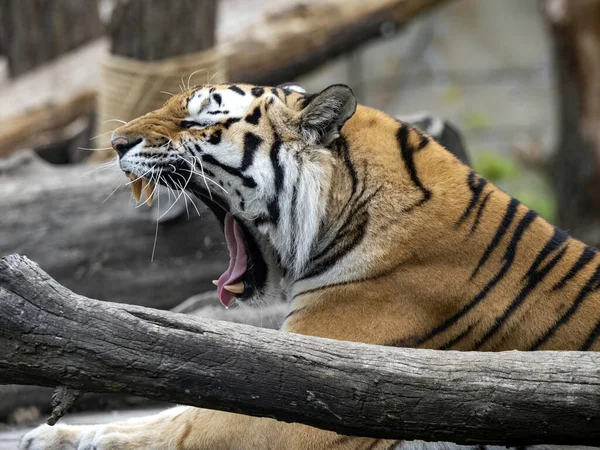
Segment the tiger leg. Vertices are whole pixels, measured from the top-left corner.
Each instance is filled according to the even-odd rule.
[[[324,450],[389,450],[396,446],[394,442],[370,438],[345,437],[333,432],[321,430],[304,425],[286,423],[267,418],[259,418],[224,412],[187,407],[176,407],[156,415],[143,418],[95,426],[80,426],[58,425],[52,427],[44,425],[33,430],[23,437],[20,450],[143,450]]]

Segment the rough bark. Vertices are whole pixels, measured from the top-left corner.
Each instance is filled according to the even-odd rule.
[[[211,212],[198,219],[195,208],[190,205],[190,221],[184,213],[159,225],[154,262],[150,262],[156,234],[157,202],[150,208],[143,205],[137,209],[125,185],[104,202],[111,192],[127,179],[116,169],[101,171],[92,166],[70,166],[54,167],[26,160],[20,166],[6,169],[0,188],[0,255],[17,251],[37,260],[44,269],[63,284],[85,295],[92,295],[98,298],[162,308],[171,308],[195,294],[213,288],[211,280],[217,278],[227,267],[227,255],[221,243],[223,235]],[[165,212],[168,195],[161,195],[161,213]]]
[[[172,309],[173,312],[185,313],[193,316],[246,324],[261,327],[278,329],[288,312],[288,304],[277,303],[259,308],[231,308],[225,311],[218,299],[216,289],[213,288],[206,293],[195,295]],[[17,420],[19,409],[34,407],[41,413],[49,415],[51,411],[49,400],[52,394],[52,388],[34,386],[0,385],[0,422],[6,422],[11,423]],[[123,394],[86,394],[74,404],[73,411],[103,410],[146,407],[159,405],[159,402],[140,397]]]
[[[552,40],[555,70],[557,77],[559,135],[556,149],[550,164],[550,174],[557,198],[559,226],[591,245],[600,246],[600,0],[545,0],[545,12]]]
[[[0,4],[0,15],[1,21],[0,32],[3,45],[3,53],[7,57],[9,73],[13,77],[26,72],[92,39],[99,37],[103,32],[103,26],[99,18],[97,0],[3,0]]]
[[[520,445],[539,443],[600,445],[600,354],[569,352],[506,352],[500,353],[450,352],[382,347],[323,339],[201,319],[134,306],[105,303],[79,296],[59,285],[28,259],[15,255],[0,259],[0,382],[69,387],[92,392],[123,392],[174,402],[303,423],[348,434],[379,437],[449,441],[460,443],[498,443]]]

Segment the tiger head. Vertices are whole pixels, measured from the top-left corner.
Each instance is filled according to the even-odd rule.
[[[392,138],[399,122],[372,109],[352,131],[343,125],[357,114],[357,102],[350,88],[344,85],[333,85],[316,95],[309,95],[296,85],[286,85],[275,88],[246,85],[203,85],[171,97],[161,108],[132,121],[114,131],[111,144],[118,154],[120,167],[131,179],[134,196],[139,197],[142,190],[150,197],[154,183],[189,192],[202,200],[211,209],[222,224],[230,255],[229,269],[217,280],[219,300],[227,307],[234,298],[247,301],[276,297],[298,282],[331,279],[336,271],[344,270],[345,276],[360,275],[360,264],[337,264],[365,239],[367,225],[372,217],[373,199],[387,190],[388,179],[376,180],[367,167],[384,168],[397,178],[400,163],[397,142],[392,150],[372,150],[383,146],[377,132],[368,130],[387,120]],[[423,200],[427,193],[411,182],[409,170],[403,180],[410,186],[395,205],[402,208]],[[404,138],[418,146],[427,141],[426,135],[408,131]],[[364,144],[348,145],[358,140],[363,140]]]

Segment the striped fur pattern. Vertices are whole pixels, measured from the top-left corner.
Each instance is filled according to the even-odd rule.
[[[240,303],[283,297],[290,306],[282,329],[290,332],[383,345],[462,350],[600,350],[600,258],[596,250],[572,238],[475,173],[424,132],[374,109],[358,106],[348,87],[337,84],[314,96],[294,87],[273,88],[247,85],[200,86],[169,99],[162,108],[123,126],[114,133],[136,143],[120,160],[121,169],[177,189],[185,189],[202,198],[221,219],[227,210],[245,231],[244,238],[253,261]],[[26,435],[21,448],[31,450],[65,448],[125,449],[355,450],[500,448],[348,437],[306,426],[181,406],[157,416],[99,427],[41,427]]]

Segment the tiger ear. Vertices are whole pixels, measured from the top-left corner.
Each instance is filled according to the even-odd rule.
[[[332,142],[339,137],[341,129],[346,121],[355,113],[357,102],[352,90],[347,85],[337,84],[327,88],[310,100],[309,102],[300,113],[300,129],[305,138],[314,144],[327,146]]]

